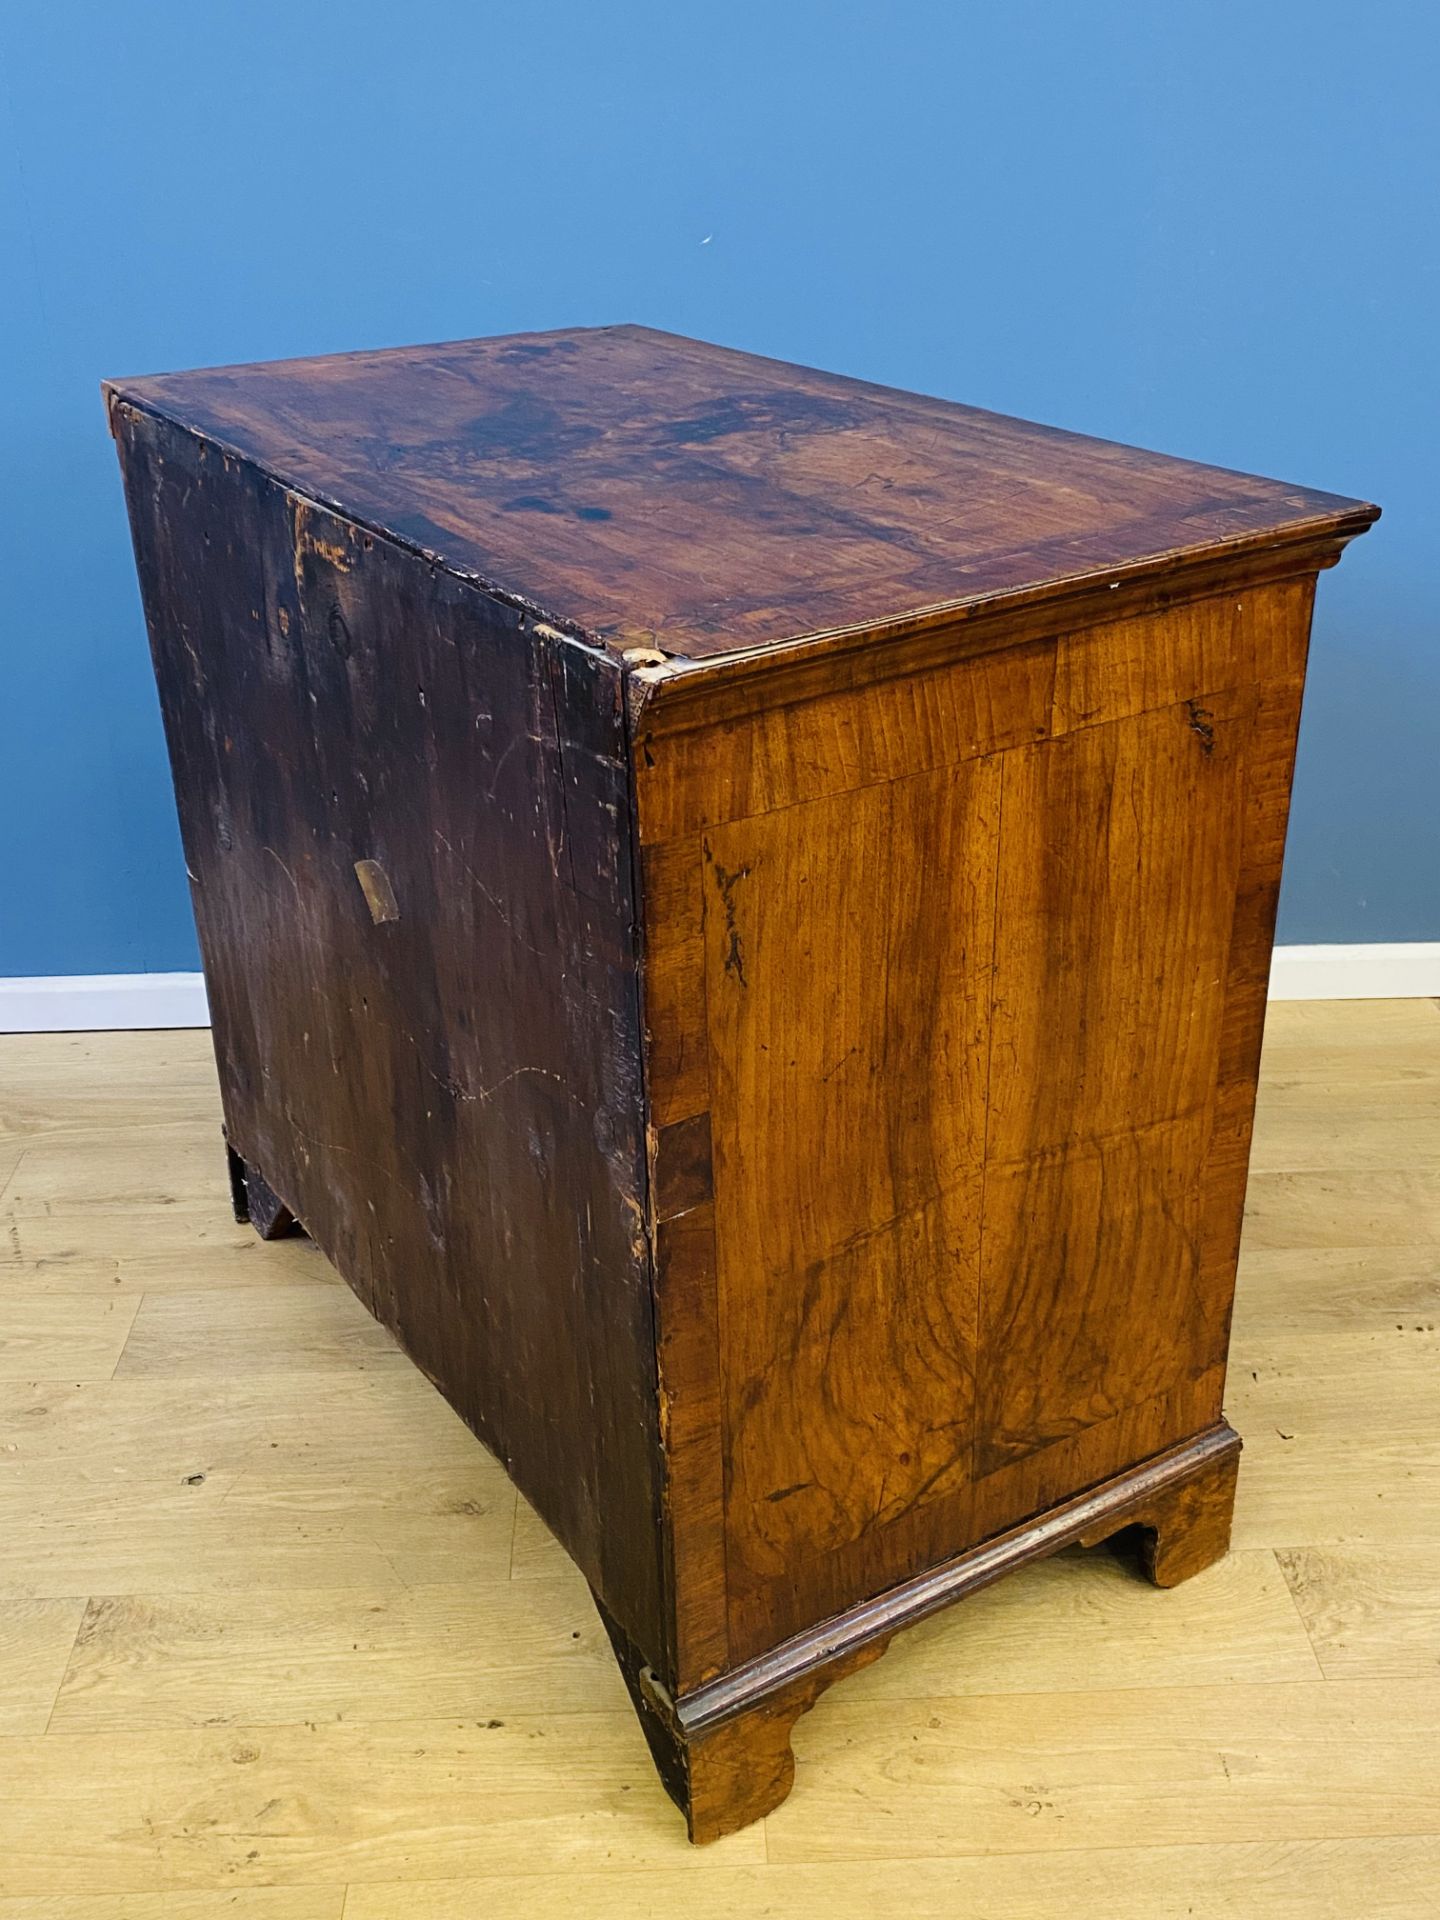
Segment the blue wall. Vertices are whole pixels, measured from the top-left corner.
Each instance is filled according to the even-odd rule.
[[[1323,579],[1280,936],[1291,941],[1440,938],[1436,604],[1440,213],[1440,7],[1375,0],[1361,10],[1329,0],[842,5],[535,0],[514,4],[132,0],[120,7],[47,0],[0,16],[0,262],[0,543],[0,974],[165,969],[195,965],[193,934],[115,467],[96,386],[104,375],[627,318],[1380,501],[1387,518]]]

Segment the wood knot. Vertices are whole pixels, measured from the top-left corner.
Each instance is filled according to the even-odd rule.
[[[1215,745],[1215,732],[1212,712],[1204,707],[1195,698],[1186,701],[1188,719],[1187,723],[1199,740],[1203,750],[1207,755],[1213,753]]]

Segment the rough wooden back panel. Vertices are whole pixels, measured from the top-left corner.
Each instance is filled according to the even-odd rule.
[[[658,1298],[682,1686],[692,1684],[1217,1420],[1268,962],[1313,579],[1253,588],[956,662],[916,676],[728,717],[706,729],[692,697],[671,731],[662,687],[637,720],[636,774],[646,917],[645,997],[661,1249]],[[723,1474],[706,1445],[721,1423]]]
[[[647,1242],[627,770],[618,671],[610,660],[538,632],[523,616],[152,416],[123,405],[114,411],[209,986],[228,1130],[344,1275],[506,1464],[628,1631],[648,1646],[663,1646],[654,1357]]]
[[[841,629],[875,630],[925,613],[1132,573],[1303,538],[1308,531],[1364,527],[1376,511],[1360,503],[640,328],[620,325],[123,380],[120,391],[254,459],[291,485],[409,543],[552,619],[616,647],[654,646],[692,661]]]

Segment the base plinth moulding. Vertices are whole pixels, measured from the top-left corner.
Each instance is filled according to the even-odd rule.
[[[777,1808],[790,1792],[795,1771],[790,1742],[794,1724],[830,1685],[880,1658],[895,1633],[1026,1565],[1074,1543],[1090,1548],[1137,1528],[1144,1570],[1158,1587],[1174,1586],[1222,1558],[1228,1548],[1241,1442],[1234,1430],[1222,1423],[1075,1498],[789,1641],[682,1698],[671,1698],[606,1611],[599,1607],[663,1783],[686,1816],[691,1840],[702,1844],[736,1831]]]

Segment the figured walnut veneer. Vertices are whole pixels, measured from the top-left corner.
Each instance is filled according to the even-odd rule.
[[[1225,1550],[1238,1449],[1221,1403],[1266,984],[1315,579],[1374,508],[630,327],[121,381],[109,389],[194,890],[239,1208],[267,1235],[302,1225],[505,1465],[590,1580],[664,1779],[702,1840],[764,1814],[790,1787],[790,1726],[828,1683],[878,1655],[897,1629],[1045,1552],[1139,1526],[1157,1583],[1185,1578]]]

